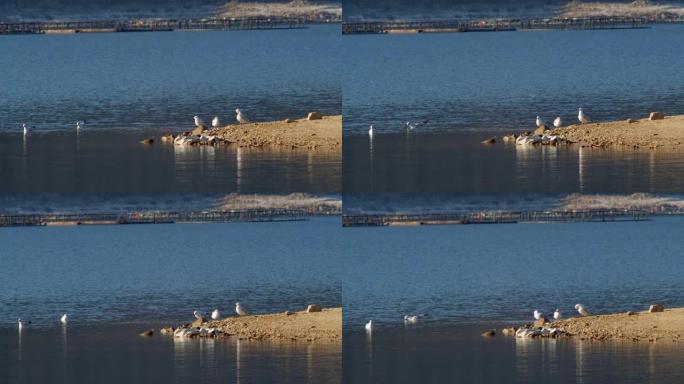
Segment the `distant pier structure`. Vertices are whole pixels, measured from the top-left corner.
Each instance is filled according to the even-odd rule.
[[[307,27],[307,20],[303,18],[291,17],[248,17],[240,18],[178,19],[112,20],[66,21],[45,21],[0,23],[0,35],[19,34],[49,34],[72,33],[121,32],[142,32],[188,30],[254,30],[277,29],[299,29]]]
[[[343,22],[342,28],[343,34],[371,34],[404,33],[458,32],[487,32],[529,30],[575,30],[598,29],[631,29],[648,28],[651,22],[649,19],[641,17],[589,17],[585,18],[559,18],[525,19],[476,20],[470,21],[448,20],[420,21],[380,21],[358,22]]]

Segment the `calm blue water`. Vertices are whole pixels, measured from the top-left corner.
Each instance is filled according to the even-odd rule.
[[[678,47],[684,26],[676,25],[637,30],[593,31],[559,31],[398,35],[351,35],[343,37],[343,102],[345,135],[366,134],[369,124],[374,124],[379,133],[402,131],[405,121],[432,120],[420,131],[493,131],[526,130],[533,126],[536,114],[549,121],[559,115],[568,122],[575,121],[578,106],[595,120],[607,120],[646,117],[650,111],[659,110],[667,114],[684,113],[684,85],[679,67],[684,60],[684,52]]]
[[[337,47],[340,35],[339,26],[313,26],[302,30],[241,31],[190,33],[181,32],[11,36],[2,36],[3,53],[0,57],[3,91],[0,95],[0,132],[19,132],[19,123],[26,122],[35,127],[33,131],[72,130],[77,119],[87,120],[86,130],[100,132],[107,129],[175,131],[192,127],[192,116],[199,115],[208,121],[216,114],[226,123],[234,121],[234,110],[239,107],[255,121],[281,119],[305,115],[313,109],[329,114],[340,114],[340,93]]]
[[[596,121],[647,117],[650,111],[662,111],[667,114],[684,114],[684,83],[679,68],[684,59],[684,53],[678,46],[684,26],[674,25],[638,30],[600,31],[557,31],[399,35],[349,35],[343,37],[343,112],[344,116],[343,189],[346,193],[386,192],[450,192],[470,194],[503,193],[622,193],[643,192],[684,193],[681,175],[684,170],[684,154],[665,150],[593,149],[574,146],[554,148],[521,148],[501,143],[491,146],[480,144],[486,138],[531,130],[537,114],[550,123],[558,115],[568,124],[576,122],[577,108],[581,107]],[[407,132],[404,122],[429,121],[429,123]],[[370,123],[377,132],[371,142],[367,133]]]
[[[231,313],[235,302],[239,301],[254,313],[267,313],[303,308],[312,303],[328,306],[341,306],[341,285],[338,267],[342,252],[338,237],[339,218],[314,218],[309,221],[280,223],[184,224],[132,226],[111,226],[4,228],[0,233],[2,271],[0,275],[0,328],[15,329],[18,317],[32,321],[34,327],[55,327],[61,313],[69,313],[71,317],[70,328],[95,324],[116,324],[187,321],[195,310],[208,311],[217,308],[227,314]]]
[[[501,225],[359,228],[348,228],[343,231],[346,260],[343,270],[344,329],[355,332],[363,330],[363,324],[369,319],[376,321],[379,332],[403,326],[403,315],[409,313],[427,313],[426,326],[485,324],[493,322],[520,322],[530,320],[534,309],[551,312],[557,307],[567,316],[572,315],[575,303],[582,303],[595,313],[647,309],[653,302],[661,302],[666,306],[683,306],[684,264],[680,261],[684,243],[681,237],[683,218],[659,218],[647,222],[552,224],[545,225],[523,224]]]

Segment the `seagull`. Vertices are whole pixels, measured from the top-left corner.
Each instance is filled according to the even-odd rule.
[[[23,329],[24,325],[24,323],[20,317],[18,320],[18,328],[20,332]]]
[[[556,309],[553,314],[553,315],[554,320],[560,320],[561,318],[561,314],[559,310],[560,309]]]
[[[219,116],[215,116],[212,121],[212,127],[216,128],[220,126],[220,121],[218,117]]]
[[[198,117],[199,116],[194,116],[193,119],[194,119],[194,123],[196,127],[200,127],[199,126],[204,124],[203,120]]]
[[[426,124],[429,123],[429,120],[423,120],[425,121],[412,123],[409,121],[408,120],[405,124],[408,130],[409,129],[414,129],[418,127]]]
[[[61,316],[60,321],[62,324],[66,325],[68,321],[68,316],[66,313]]]
[[[212,320],[216,320],[220,319],[220,313],[218,309],[216,309],[212,312],[211,316]]]
[[[85,122],[86,121],[80,120],[76,122],[76,130],[80,130],[80,129],[84,128]]]
[[[26,135],[28,134],[28,127],[26,123],[24,123],[22,124],[23,130],[23,134]]]
[[[546,318],[540,311],[536,310],[535,309],[533,313],[535,320],[539,320],[543,319],[546,320]]]
[[[583,124],[588,123],[591,121],[589,117],[590,116],[585,115],[583,112],[582,108],[579,108],[578,115],[578,120]]]
[[[418,322],[418,316],[416,315],[405,315],[404,318],[405,323],[414,324]]]
[[[203,317],[202,313],[196,310],[192,312],[194,313],[193,314],[196,319],[199,319]]]
[[[544,121],[539,117],[541,116],[536,116],[536,122],[535,122],[537,127],[541,127],[539,126],[544,125]]]
[[[236,305],[235,309],[236,313],[240,316],[246,316],[250,314],[243,308],[239,302],[237,302]]]
[[[371,332],[373,328],[373,324],[372,320],[369,320],[365,325],[365,327],[366,331]]]
[[[373,136],[375,131],[373,127],[373,125],[370,125],[368,133],[370,137],[371,136],[372,137]]]
[[[554,127],[557,128],[561,127],[562,123],[561,117],[557,116],[553,122]]]
[[[576,303],[575,308],[581,316],[589,316],[590,314],[582,304],[577,304]]]
[[[239,108],[235,110],[235,111],[237,115],[236,116],[237,121],[241,124],[245,123],[249,123],[249,121]]]

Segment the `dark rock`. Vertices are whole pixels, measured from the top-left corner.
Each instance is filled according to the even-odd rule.
[[[635,120],[630,118],[625,121],[629,124],[634,123],[637,121]]]
[[[140,141],[143,144],[152,144],[154,143],[154,139],[152,138],[147,138]]]
[[[659,120],[664,119],[665,115],[661,112],[651,112],[649,116],[649,120]]]
[[[496,138],[494,137],[481,141],[483,142],[480,143],[485,144],[494,144],[496,142]]]
[[[310,112],[307,117],[307,120],[317,120],[322,119],[322,114],[318,112]]]
[[[174,331],[175,330],[171,327],[165,327],[160,330],[160,334],[165,335],[173,335]]]
[[[154,332],[154,330],[148,330],[138,334],[141,336],[148,337],[153,336]]]
[[[488,330],[481,334],[484,337],[491,337],[495,336],[496,333],[495,330]]]
[[[164,135],[161,137],[161,141],[164,142],[173,142],[175,138],[174,135],[170,134],[166,135]]]
[[[514,336],[516,332],[517,331],[515,327],[508,327],[503,329],[502,330],[502,334],[506,335],[507,336]]]
[[[310,304],[307,309],[307,313],[317,312],[321,312],[322,311],[322,307],[320,305],[316,304]]]
[[[632,311],[628,311],[626,314],[626,315],[631,316],[636,315],[636,313]]]
[[[285,314],[287,316],[293,315],[295,313],[291,311],[286,311]]]
[[[664,312],[664,306],[660,304],[654,304],[649,307],[649,312],[652,313],[660,312]]]
[[[285,120],[285,123],[290,124],[288,123],[293,123],[295,120],[289,118]]]

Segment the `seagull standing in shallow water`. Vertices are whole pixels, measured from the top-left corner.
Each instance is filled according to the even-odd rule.
[[[241,124],[245,123],[249,123],[249,121],[239,108],[235,110],[236,114],[236,117],[237,121]]]
[[[405,323],[412,324],[414,324],[418,322],[418,316],[416,315],[405,315],[404,318]]]
[[[23,130],[23,134],[26,135],[28,134],[28,127],[26,123],[24,123],[22,124]]]
[[[559,310],[560,309],[556,309],[553,314],[553,315],[554,320],[560,320],[561,318],[561,314]]]
[[[220,126],[220,121],[218,117],[219,116],[215,116],[212,121],[212,127],[216,128]]]
[[[18,324],[18,328],[20,332],[23,329],[24,325],[24,320],[23,322],[21,318],[20,318],[17,320]]]
[[[590,121],[589,116],[585,115],[582,109],[583,108],[579,108],[578,114],[578,118],[579,122],[583,124],[591,122]]]
[[[235,310],[236,312],[239,316],[246,316],[250,314],[244,309],[238,301],[236,304]]]
[[[211,316],[212,320],[218,320],[220,317],[220,313],[218,309],[216,309],[212,312]]]
[[[80,120],[76,122],[76,130],[80,130],[80,129],[84,128],[85,122],[86,121]]]
[[[581,316],[589,316],[590,314],[582,304],[577,304],[576,303],[575,308]]]
[[[370,125],[368,133],[371,138],[373,136],[375,131],[373,125]]]
[[[562,123],[561,117],[557,116],[553,122],[554,127],[557,128],[561,127]]]
[[[366,331],[370,332],[371,330],[372,332],[373,326],[373,322],[374,321],[370,320],[365,324],[365,327]]]
[[[68,321],[68,316],[66,313],[61,316],[60,321],[63,325],[66,325]]]

